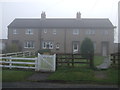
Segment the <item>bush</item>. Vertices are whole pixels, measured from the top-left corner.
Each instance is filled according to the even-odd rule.
[[[81,54],[83,54],[82,57],[87,58],[89,58],[89,54],[94,55],[94,46],[92,41],[90,40],[92,39],[86,38],[85,38],[82,43],[81,46]]]
[[[15,44],[10,44],[12,45],[7,45],[5,49],[4,48],[3,52],[6,53],[19,52],[21,51],[21,47],[19,45]]]
[[[51,52],[51,50],[50,49],[41,49],[37,51],[36,54],[37,56],[38,53],[43,54],[48,53],[46,54],[50,54]]]

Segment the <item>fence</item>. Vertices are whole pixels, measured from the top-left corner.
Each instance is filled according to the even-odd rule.
[[[69,66],[70,66],[70,63],[74,68],[74,64],[77,64],[75,63],[80,64],[86,64],[90,65],[91,69],[92,68],[94,67],[93,56],[90,54],[88,54],[88,58],[86,58],[82,57],[82,54],[57,54],[56,57],[56,66],[61,65],[65,63]]]
[[[56,68],[55,63],[55,59],[56,55],[44,55],[38,54],[38,57],[34,58],[25,58],[11,57],[12,56],[8,57],[0,57],[0,59],[3,61],[0,61],[0,65],[1,63],[0,67],[10,68],[10,69],[14,68],[18,68],[31,69],[35,69],[35,71],[55,71],[55,66]]]
[[[111,56],[111,60],[113,64],[117,64],[119,62],[120,56],[120,52],[116,52],[118,53],[112,53]]]
[[[25,51],[23,52],[16,52],[12,53],[0,54],[0,57],[4,57],[11,56],[19,57],[22,56],[20,57],[30,56],[34,56],[36,54],[33,52],[29,51]]]

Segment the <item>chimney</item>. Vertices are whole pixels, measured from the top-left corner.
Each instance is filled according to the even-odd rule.
[[[77,12],[76,17],[76,19],[81,19],[81,13],[79,12]]]
[[[41,19],[45,19],[46,17],[46,16],[45,12],[42,12],[41,15]]]

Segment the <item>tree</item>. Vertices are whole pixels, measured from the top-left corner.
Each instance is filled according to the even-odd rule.
[[[90,55],[94,56],[94,46],[92,41],[90,40],[92,39],[86,38],[85,38],[82,43],[81,46],[81,54],[83,54],[82,57],[89,58],[89,54],[92,54]]]
[[[21,47],[19,45],[15,44],[10,44],[12,45],[7,45],[4,52],[7,53],[17,52],[21,51]]]

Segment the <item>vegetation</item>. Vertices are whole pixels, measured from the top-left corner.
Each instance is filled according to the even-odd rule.
[[[5,82],[12,82],[21,81],[25,81],[25,79],[29,76],[30,76],[35,72],[31,71],[27,70],[27,71],[13,70],[14,69],[10,70],[4,69],[2,71],[2,81]]]
[[[12,45],[7,45],[6,48],[1,52],[6,53],[18,52],[21,51],[21,47],[19,45],[15,44],[10,44]]]
[[[92,41],[90,40],[92,39],[86,38],[85,38],[82,43],[81,46],[81,54],[84,54],[82,56],[86,58],[90,57],[87,55],[89,54],[94,55],[94,46]]]
[[[49,49],[41,49],[36,52],[36,57],[38,53],[43,54],[50,54],[51,52],[51,50]]]

